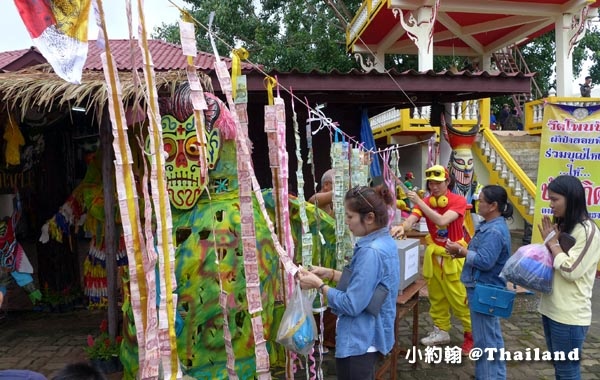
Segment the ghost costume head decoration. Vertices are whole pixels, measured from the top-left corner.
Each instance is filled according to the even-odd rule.
[[[159,99],[163,134],[163,142],[165,157],[165,174],[167,178],[168,195],[172,206],[181,210],[188,210],[194,207],[198,200],[209,184],[209,176],[202,173],[208,173],[201,165],[206,165],[208,170],[213,170],[219,158],[221,146],[221,137],[227,138],[234,133],[235,124],[225,104],[215,96],[209,93],[204,94],[208,109],[204,111],[204,131],[206,138],[206,159],[201,161],[201,139],[198,138],[192,104],[189,85],[185,83],[178,87],[173,96]]]
[[[472,197],[473,171],[474,164],[471,147],[479,131],[479,124],[475,125],[469,131],[464,131],[454,128],[450,125],[446,125],[442,117],[442,126],[444,135],[452,149],[449,166],[449,170],[451,175],[455,181],[453,192],[463,196],[470,202]]]

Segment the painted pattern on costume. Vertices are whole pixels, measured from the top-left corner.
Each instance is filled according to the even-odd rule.
[[[178,310],[177,349],[184,372],[194,378],[227,379],[227,360],[223,332],[223,315],[219,302],[219,272],[223,283],[223,289],[228,292],[229,324],[235,356],[235,369],[239,379],[251,379],[256,373],[256,368],[251,319],[247,305],[242,243],[235,142],[227,124],[227,107],[219,100],[215,100],[216,109],[205,112],[207,141],[211,135],[219,140],[208,144],[215,158],[205,185],[210,193],[210,200],[206,192],[200,192],[195,202],[180,207],[172,203],[173,234],[183,230],[189,230],[189,236],[176,247],[175,260],[175,273],[177,281]],[[276,321],[280,319],[284,308],[276,297],[281,286],[279,259],[265,221],[252,193],[256,231],[257,256],[263,309],[261,313],[267,340],[272,342],[276,333]],[[313,252],[314,263],[334,266],[334,220],[308,203],[307,208],[314,245]],[[137,356],[134,326],[131,307],[126,296],[124,308],[124,339],[120,357],[125,366],[124,378],[133,379],[137,370]],[[184,84],[172,99],[159,99],[164,128],[165,122],[184,125],[187,120],[194,123]],[[294,199],[290,199],[290,212],[294,241],[298,242],[301,229],[298,202]],[[282,365],[285,358],[277,345],[269,344],[271,364]],[[262,193],[270,216],[274,221],[274,204],[271,192],[266,190]],[[315,213],[319,213],[321,231],[327,243],[323,247],[316,233]],[[185,133],[185,141],[198,141],[192,134]],[[295,262],[300,260],[300,250],[295,250]],[[207,102],[214,96],[207,94]],[[188,170],[192,165],[187,160]],[[183,141],[176,143],[186,146]],[[218,267],[215,259],[219,256]]]

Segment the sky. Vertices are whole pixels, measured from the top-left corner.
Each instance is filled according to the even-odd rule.
[[[0,51],[26,49],[32,46],[32,41],[12,0],[0,0],[0,20]],[[115,39],[128,38],[128,30],[125,6],[125,0],[103,0],[103,4],[109,37]],[[167,0],[144,0],[144,4],[147,30],[151,33],[155,27],[165,23],[175,23],[179,18],[179,11]],[[585,67],[579,78],[574,79],[572,91],[575,97],[579,95],[579,83],[583,83],[583,77],[588,74]],[[98,34],[97,28],[94,21],[89,24],[90,28],[89,39],[96,39]],[[596,97],[600,96],[600,79],[595,79],[595,86],[592,91],[592,96]],[[132,0],[134,23],[137,15],[137,0]],[[186,5],[182,1],[172,0],[176,4],[182,8]]]
[[[33,45],[31,38],[25,27],[13,1],[11,0],[0,0],[0,20],[0,51],[5,51],[27,49]],[[103,5],[109,38],[116,39],[128,38],[128,30],[125,6],[125,0],[103,0]],[[149,32],[153,31],[154,27],[159,26],[163,23],[175,23],[179,18],[179,11],[167,0],[145,0],[144,4],[146,24],[146,28]],[[89,39],[96,39],[98,34],[98,30],[94,21],[89,24],[90,28]],[[131,0],[132,4],[134,16],[134,33],[137,33],[137,25],[135,24],[137,17],[137,0]],[[185,4],[182,1],[172,0],[174,3],[183,8]]]

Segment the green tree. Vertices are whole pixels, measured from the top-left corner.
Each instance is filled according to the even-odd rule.
[[[249,52],[251,62],[263,65],[267,71],[273,69],[284,71],[295,69],[305,72],[315,69],[325,71],[336,69],[342,72],[358,67],[354,57],[346,51],[345,30],[361,4],[361,0],[185,0],[187,8],[201,26],[197,26],[198,48],[204,51],[213,52],[207,34],[209,14],[214,11],[213,29],[218,37],[217,43],[220,55],[228,56],[232,47],[245,47]],[[529,70],[536,73],[535,80],[542,94],[547,94],[549,89],[557,86],[554,79],[555,60],[548,57],[555,57],[555,40],[553,31],[535,39],[519,47]],[[574,75],[579,76],[585,60],[592,60],[593,64],[588,73],[600,83],[600,33],[597,28],[591,28],[573,52]],[[416,55],[386,55],[385,67],[401,71],[418,68]],[[434,70],[439,71],[456,66],[459,70],[465,68],[469,59],[465,57],[445,57],[435,56],[434,61]],[[163,25],[155,30],[153,37],[179,44],[179,29],[176,23]],[[512,102],[508,96],[493,100],[495,107],[506,102]]]
[[[595,24],[586,34],[578,45],[574,50],[574,61],[577,69],[576,76],[579,76],[580,71],[582,68],[582,64],[584,60],[588,60],[592,63],[588,73],[582,73],[584,74],[592,76],[593,80],[596,84],[600,83],[600,30]]]
[[[188,9],[195,19],[203,25],[198,28],[198,48],[204,51],[213,52],[207,34],[209,14],[214,11],[213,29],[218,38],[219,54],[228,55],[232,47],[244,47],[250,52],[250,62],[262,64],[267,70],[275,68],[282,71],[288,71],[295,68],[301,71],[309,71],[315,69],[327,71],[334,69],[347,71],[358,66],[353,57],[345,51],[345,25],[361,4],[360,0],[333,1],[325,2],[321,0],[263,0],[259,1],[245,0],[185,0],[189,5]],[[164,24],[155,31],[153,37],[179,43],[179,32],[176,24]]]

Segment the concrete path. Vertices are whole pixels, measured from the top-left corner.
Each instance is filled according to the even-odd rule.
[[[0,322],[0,369],[18,368],[34,370],[44,374],[50,378],[59,369],[69,363],[85,360],[83,349],[87,335],[96,333],[104,312],[80,310],[61,314],[11,311]],[[521,351],[538,349],[545,350],[545,344],[540,316],[536,311],[538,295],[520,294],[517,298],[513,315],[508,319],[502,321],[503,333],[507,351]],[[472,362],[465,358],[461,364],[430,364],[421,359],[414,370],[404,355],[399,360],[398,379],[472,379],[474,371]],[[587,337],[582,356],[583,379],[600,379],[600,282],[596,281],[593,301],[594,320]],[[526,380],[553,379],[553,369],[549,362],[524,361],[508,362],[508,379]],[[422,297],[420,307],[420,336],[426,335],[432,326],[427,312],[429,305],[427,298]],[[325,357],[323,365],[325,380],[335,380],[335,372],[334,353],[332,349]],[[406,317],[399,335],[400,343],[405,347],[410,346],[410,317]],[[455,328],[451,331],[452,345],[460,345],[462,341],[461,328]],[[281,369],[273,369],[273,378],[283,379]],[[306,378],[299,372],[294,378],[299,379]],[[114,374],[110,379],[119,379],[121,374]]]
[[[511,352],[520,351],[525,353],[529,348],[532,353],[536,348],[544,352],[546,348],[542,325],[541,317],[537,311],[538,295],[532,294],[519,294],[516,299],[513,315],[508,319],[502,320],[502,326],[506,349]],[[440,380],[449,380],[453,379],[466,380],[474,379],[474,363],[463,356],[461,363],[457,364],[442,363],[438,364],[426,363],[424,359],[417,362],[415,369],[406,357],[401,355],[398,361],[397,379]],[[582,379],[600,379],[600,281],[596,281],[593,302],[593,322],[587,336],[582,355]],[[507,362],[507,379],[530,380],[554,379],[554,371],[550,362],[528,360]],[[427,335],[432,327],[431,319],[428,314],[429,303],[426,298],[421,298],[419,319],[420,337]],[[399,336],[400,341],[403,347],[410,347],[411,318],[409,315],[404,321]],[[335,380],[335,366],[333,357],[334,353],[331,349],[323,366],[325,380]],[[454,326],[450,333],[452,340],[450,346],[460,346],[462,342],[462,329],[459,322],[455,321]],[[421,351],[424,356],[424,346],[420,346]],[[296,376],[302,380],[305,376]]]

